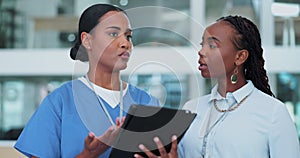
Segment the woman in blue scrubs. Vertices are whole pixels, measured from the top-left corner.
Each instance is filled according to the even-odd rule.
[[[15,148],[28,157],[57,158],[61,157],[66,158],[75,157],[79,158],[84,157],[94,158],[99,157],[104,158],[108,157],[111,150],[110,145],[114,139],[119,130],[125,115],[131,104],[138,104],[159,106],[158,100],[144,91],[125,82],[120,79],[120,71],[125,69],[129,60],[133,46],[131,40],[132,31],[131,26],[125,11],[115,6],[107,4],[95,4],[86,9],[80,17],[78,35],[79,39],[70,52],[71,59],[78,60],[85,62],[89,62],[89,69],[86,76],[67,82],[55,90],[46,97],[31,118],[23,130],[16,143]]]

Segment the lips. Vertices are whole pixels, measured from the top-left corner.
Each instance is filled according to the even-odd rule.
[[[129,59],[130,55],[130,53],[128,52],[122,52],[122,53],[117,56],[119,56],[124,59]]]
[[[208,69],[208,67],[206,63],[201,61],[199,61],[199,68],[198,66],[199,70],[201,70],[202,71]]]

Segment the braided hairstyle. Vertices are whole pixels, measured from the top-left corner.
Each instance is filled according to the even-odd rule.
[[[251,80],[256,88],[269,95],[274,97],[274,95],[271,90],[268,77],[264,68],[264,65],[265,61],[263,57],[263,50],[261,46],[261,39],[259,31],[257,27],[253,22],[246,18],[241,16],[233,16],[229,15],[229,16],[219,18],[217,21],[225,21],[229,23],[233,27],[235,31],[235,35],[233,36],[232,41],[235,46],[238,50],[246,49],[249,53],[249,56],[245,63],[243,69],[244,67],[245,76],[247,80]]]
[[[87,33],[91,32],[94,27],[99,23],[100,18],[108,12],[111,11],[115,11],[122,12],[127,15],[125,11],[118,7],[113,5],[107,4],[94,4],[86,9],[82,14],[79,20],[78,36],[79,38],[78,39],[70,51],[70,57],[74,60],[79,60],[84,62],[88,61],[88,55],[85,48],[82,46],[82,42],[80,37],[82,32],[87,32]]]

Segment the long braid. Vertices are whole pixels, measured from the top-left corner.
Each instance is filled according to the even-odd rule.
[[[226,21],[230,23],[236,31],[236,35],[232,39],[237,49],[241,50],[244,49],[248,50],[249,54],[249,56],[243,67],[244,68],[245,76],[247,80],[251,80],[256,88],[269,95],[274,96],[272,92],[269,84],[269,80],[265,69],[264,68],[265,61],[263,57],[263,50],[261,46],[261,37],[256,25],[245,17],[237,16],[226,16],[228,17],[223,17],[217,20],[218,21]]]

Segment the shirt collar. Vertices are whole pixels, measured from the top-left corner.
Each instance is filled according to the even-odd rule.
[[[242,87],[239,89],[231,93],[229,91],[226,95],[226,98],[231,96],[231,97],[233,96],[236,101],[239,102],[244,98],[249,95],[250,95],[250,94],[253,90],[255,88],[251,80],[247,80],[247,84]],[[219,94],[217,90],[218,88],[218,84],[216,84],[211,91],[211,97],[209,101],[211,101],[215,99],[217,100],[224,99],[224,97],[223,97]]]
[[[86,77],[80,77],[79,80],[81,81],[88,87],[93,91],[94,91],[96,95],[100,96],[111,108],[115,108],[120,102],[120,91],[117,91],[106,89],[95,84],[91,82],[90,85]],[[129,83],[124,90],[123,93],[123,98],[128,90],[129,85]]]

